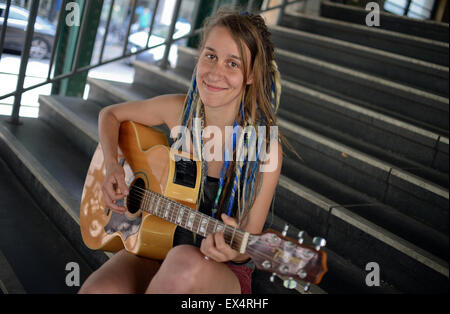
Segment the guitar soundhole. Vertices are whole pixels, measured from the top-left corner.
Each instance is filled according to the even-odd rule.
[[[132,214],[138,212],[141,206],[142,201],[145,190],[145,183],[142,179],[138,178],[131,186],[129,191],[129,195],[127,201],[127,205],[128,211]]]

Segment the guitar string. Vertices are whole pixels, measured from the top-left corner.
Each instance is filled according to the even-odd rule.
[[[144,205],[151,205],[154,197],[159,198],[164,203],[161,205],[171,205],[172,211],[174,215],[173,219],[174,218],[178,218],[180,214],[180,209],[183,209],[183,211],[180,224],[181,223],[185,225],[189,221],[190,215],[184,214],[185,210],[188,214],[190,212],[195,214],[194,218],[193,225],[198,222],[199,224],[204,219],[208,219],[208,227],[210,221],[217,221],[213,218],[177,202],[167,198],[164,196],[151,190],[145,189],[138,187],[134,187],[145,192],[141,192],[135,193],[144,197],[142,197]],[[227,228],[232,228],[233,233],[238,233],[238,236],[244,236],[244,234],[239,234],[244,232],[232,226],[228,226],[219,221],[220,224]],[[177,213],[173,212],[177,209]],[[148,195],[149,192],[152,195]],[[173,221],[178,221],[177,219]]]
[[[134,203],[135,205],[139,205],[144,204],[145,206],[150,205],[154,197],[160,198],[160,205],[171,205],[171,209],[168,209],[171,216],[170,220],[184,225],[181,227],[189,228],[186,224],[189,220],[190,216],[190,212],[195,214],[192,224],[193,227],[196,223],[199,223],[197,230],[200,229],[202,220],[206,219],[207,221],[205,230],[208,231],[209,227],[209,223],[212,221],[216,221],[215,219],[202,213],[195,211],[192,209],[179,203],[169,199],[160,194],[150,190],[139,188],[141,187],[132,187],[141,190],[145,192],[136,191],[135,193],[139,196],[144,196],[140,199],[136,199]],[[226,225],[221,222],[217,220],[217,222],[223,225],[224,234],[225,236],[230,235],[234,239],[241,241],[244,236],[243,231],[231,226]],[[178,218],[180,215],[180,209],[184,209],[179,222]],[[231,231],[235,236],[226,233]],[[147,195],[148,192],[154,195],[153,197],[151,195]],[[185,212],[189,213],[187,216]],[[175,209],[177,211],[175,214]],[[195,232],[200,234],[200,232]],[[232,244],[234,243],[230,240]]]
[[[140,194],[144,198],[140,198],[141,202],[139,203],[139,199],[133,199],[136,201],[140,204],[147,201],[154,202],[155,200],[150,198],[145,194],[148,192],[154,194],[154,197],[159,197],[161,206],[161,200],[163,203],[162,205],[174,205],[180,208],[174,208],[178,210],[178,213],[175,213],[172,206],[172,212],[171,214],[171,220],[176,221],[175,219],[179,216],[179,209],[183,209],[183,212],[181,220],[185,225],[186,220],[189,219],[190,215],[189,211],[194,211],[190,208],[187,210],[179,206],[185,206],[172,200],[168,199],[162,195],[153,191],[145,189],[136,186],[132,188],[139,189],[145,192],[136,191],[136,194]],[[247,247],[246,251],[258,257],[260,257],[272,259],[272,256],[257,251],[251,247]],[[202,219],[208,219],[207,227],[205,229],[207,232],[209,229],[209,221],[214,220],[214,219],[208,216],[198,212],[193,213],[203,217],[199,217],[199,219],[194,218],[195,220],[192,225],[194,226],[195,222],[199,222],[200,223]],[[226,228],[228,227],[237,230],[235,231],[232,232],[242,232],[242,231],[233,227],[225,225],[217,220],[218,223],[223,224]],[[239,237],[244,235],[238,233],[238,239],[243,240]],[[188,214],[185,220],[183,216],[186,216],[185,212],[189,213]],[[224,233],[225,236],[227,231],[225,228]],[[316,254],[316,253],[310,249],[309,250]],[[200,229],[200,225],[199,225],[197,229]],[[233,230],[227,230],[231,232]],[[153,203],[148,203],[149,205]],[[171,210],[169,208],[169,213]],[[127,198],[130,199],[130,197]]]
[[[179,215],[179,209],[180,209],[184,208],[179,206],[185,206],[172,200],[168,199],[162,195],[153,191],[136,187],[137,188],[141,190],[146,191],[142,194],[146,198],[145,192],[149,192],[153,194],[155,197],[159,197],[161,201],[162,199],[163,204],[161,205],[169,205],[169,204],[173,205],[177,207],[178,212],[176,214],[173,209],[173,216],[171,212],[171,214],[173,221],[177,221],[175,220]],[[190,208],[186,207],[188,215],[186,215],[183,209],[182,220],[181,218],[182,223],[186,226],[186,220],[188,220],[190,216],[189,211],[194,213],[195,214],[200,216],[199,219],[194,218],[194,223],[191,225],[193,225],[200,220],[205,219],[209,220],[207,224],[207,226],[206,230],[208,231],[209,227],[209,221],[216,221],[216,220],[202,213],[197,212],[193,210]],[[244,236],[243,231],[240,230],[236,228],[229,226],[226,225],[218,221],[217,222],[221,224],[226,228],[232,228],[232,230],[226,229],[224,232],[226,236],[226,231],[240,232],[240,235],[238,232],[238,236],[239,240],[242,240],[241,236]],[[201,225],[199,225],[197,229],[199,229]],[[168,208],[169,212],[171,211]],[[186,218],[185,220],[185,216],[187,216]],[[236,231],[233,230],[235,229]]]
[[[266,253],[261,253],[257,248],[253,249],[252,247],[248,247],[247,245],[247,249],[246,251],[258,258],[273,260],[273,256],[265,254]],[[298,276],[298,274],[293,274],[293,276],[297,276],[299,280],[305,281],[305,278],[303,278],[303,279]],[[175,212],[174,214],[176,215],[170,215],[172,216],[171,220],[172,219],[178,216]],[[162,196],[159,194],[152,191],[150,191],[156,194],[156,196]],[[206,227],[207,231],[209,228],[209,224],[207,228]],[[183,211],[183,216],[184,218],[185,214]],[[301,268],[304,269],[306,265],[305,266]],[[160,199],[165,200],[161,197]],[[309,260],[313,260],[312,258]],[[216,222],[220,223],[219,221]],[[198,213],[196,212],[195,212],[196,214]],[[206,216],[207,218],[209,217],[207,216]],[[190,216],[189,214],[188,217]]]
[[[176,202],[166,198],[162,195],[153,191],[137,187],[133,187],[135,188],[144,191],[144,193],[137,191],[136,190],[136,194],[144,195],[144,198],[148,199],[145,194],[145,192],[149,192],[160,198],[160,202],[158,206],[161,207],[160,205],[166,205],[171,204],[176,206],[180,205]],[[267,258],[272,259],[272,256],[261,253],[255,249],[251,247],[247,246],[246,251],[253,255],[257,257]],[[203,218],[208,220],[206,231],[210,230],[209,229],[209,221],[214,221],[216,220],[202,213],[194,212],[196,214],[203,216],[198,219],[194,219],[199,223]],[[236,229],[242,233],[242,231],[230,226],[225,225],[217,220],[217,223],[224,225],[225,229],[224,232],[224,236],[227,236],[227,231],[232,232],[228,228]],[[173,215],[171,212],[171,220],[176,221],[175,218],[180,215],[178,211],[178,214],[173,211]],[[241,242],[243,234],[238,234],[238,238]],[[183,211],[183,221],[187,221],[184,218],[185,214]],[[135,200],[139,203],[139,198]],[[199,224],[197,230],[201,228]],[[191,211],[194,211],[190,208],[187,208]],[[162,199],[162,204],[160,203]],[[218,226],[216,225],[215,229]],[[188,217],[191,215],[187,215]],[[194,221],[193,227],[195,223]],[[190,211],[185,211],[188,212]]]

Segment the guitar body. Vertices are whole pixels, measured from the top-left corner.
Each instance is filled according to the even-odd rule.
[[[91,249],[116,252],[124,248],[134,254],[152,259],[163,260],[173,245],[173,241],[176,225],[140,209],[145,206],[151,205],[147,199],[137,200],[144,190],[151,190],[177,202],[196,210],[201,176],[201,163],[192,159],[192,156],[186,153],[171,151],[166,138],[162,132],[130,121],[121,124],[119,135],[119,146],[118,161],[123,165],[125,172],[125,180],[129,188],[130,195],[124,200],[127,211],[124,216],[114,212],[105,207],[102,187],[106,174],[102,150],[99,144],[94,154],[87,174],[82,196],[80,211],[80,221],[82,236],[85,243]],[[177,161],[176,157],[182,157],[186,159]]]

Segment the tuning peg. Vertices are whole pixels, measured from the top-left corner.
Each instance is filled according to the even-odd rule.
[[[289,228],[289,226],[287,223],[284,227],[284,230],[282,231],[282,235],[285,236],[287,235],[287,232]]]
[[[304,240],[304,239],[303,237],[305,232],[303,231],[299,231],[298,236],[299,239],[298,240],[299,244],[302,244]]]
[[[304,290],[305,292],[309,291],[310,287],[310,283],[309,282],[304,286]]]
[[[324,238],[318,237],[314,237],[312,241],[312,242],[315,246],[315,249],[318,251],[323,247],[326,245],[326,240]]]
[[[276,273],[275,272],[273,273],[272,274],[270,278],[270,282],[272,282],[273,283],[275,279]]]
[[[295,289],[297,285],[297,282],[291,277],[289,277],[289,278],[283,281],[284,288],[285,287],[289,289]]]

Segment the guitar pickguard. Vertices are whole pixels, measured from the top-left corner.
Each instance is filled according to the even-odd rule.
[[[112,234],[118,231],[124,236],[124,241],[130,236],[137,233],[141,225],[142,219],[142,213],[135,217],[131,218],[127,217],[127,215],[122,215],[115,212],[111,212],[111,217],[108,223],[104,228],[105,232],[108,234]]]

